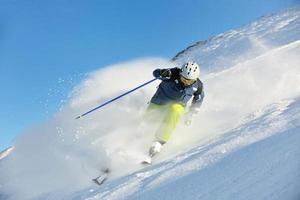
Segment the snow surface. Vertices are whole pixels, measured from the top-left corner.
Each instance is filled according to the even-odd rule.
[[[244,27],[221,34],[205,42],[197,44],[177,56],[176,62],[172,63],[162,58],[148,58],[135,60],[106,67],[91,73],[73,90],[68,101],[52,119],[34,127],[19,138],[12,153],[0,162],[0,199],[34,199],[38,200],[51,199],[97,200],[103,199],[271,199],[300,200],[300,133],[300,6],[260,19]],[[181,123],[156,159],[154,165],[144,168],[138,163],[144,157],[152,141],[155,126],[142,123],[140,119],[158,82],[152,84],[80,120],[73,120],[77,115],[122,92],[151,79],[152,70],[157,67],[167,67],[191,59],[199,61],[202,65],[201,78],[205,85],[206,97],[200,113],[193,120],[192,126],[186,127]],[[111,171],[110,180],[100,187],[94,185],[91,181],[104,167],[109,167]]]

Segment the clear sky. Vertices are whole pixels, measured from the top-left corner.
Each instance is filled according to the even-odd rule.
[[[0,150],[13,144],[16,135],[29,128],[34,124],[49,118],[59,107],[72,87],[82,79],[85,73],[109,64],[147,56],[156,56],[170,58],[183,49],[197,41],[206,39],[216,34],[245,25],[263,15],[267,15],[300,3],[298,0],[122,0],[90,0],[86,1],[72,0],[25,0],[0,0],[0,109]]]

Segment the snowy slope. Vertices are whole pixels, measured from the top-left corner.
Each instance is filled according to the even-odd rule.
[[[300,139],[300,99],[296,101],[285,101],[272,105],[266,109],[262,115],[257,117],[250,122],[240,126],[229,132],[224,136],[205,145],[200,146],[178,156],[138,172],[111,182],[99,189],[95,187],[71,196],[65,199],[87,199],[91,200],[102,199],[198,199],[295,199],[299,199],[300,195],[300,174],[299,170],[300,164],[300,150],[298,146]]]
[[[151,78],[151,71],[158,66],[167,66],[176,64],[160,58],[150,58],[116,64],[91,73],[73,91],[67,104],[50,120],[33,128],[17,140],[14,151],[0,163],[0,199],[76,199],[199,199],[300,199],[300,149],[298,145],[300,141],[300,16],[300,6],[292,9],[263,18],[244,27],[221,34],[205,42],[199,43],[179,54],[175,59],[177,64],[190,59],[199,61],[202,65],[202,79],[205,85],[206,95],[202,110],[193,120],[193,124],[188,128],[181,123],[152,166],[144,168],[138,164],[146,153],[153,137],[153,126],[141,125],[139,121],[158,82],[149,86],[82,120],[74,121],[74,117],[101,102]],[[110,167],[112,171],[110,179],[101,187],[94,186],[91,180],[105,167]],[[117,71],[125,80],[116,80],[111,84],[111,78]],[[137,72],[141,75],[133,78]]]
[[[170,159],[165,160],[161,163],[118,179],[99,189],[93,188],[89,191],[85,191],[67,198],[76,199],[197,199],[300,199],[300,149],[298,145],[300,141],[300,110],[299,85],[294,85],[298,88],[296,95],[292,98],[284,99],[269,104],[262,109],[257,110],[246,117],[240,125],[228,131],[220,137]],[[276,55],[300,53],[300,40],[293,43],[267,53],[267,54],[248,62],[252,63],[260,62]],[[297,77],[300,82],[300,68],[298,68]],[[232,71],[240,71],[237,66]],[[299,60],[296,67],[300,65]]]
[[[13,149],[13,147],[10,147],[6,149],[1,152],[0,153],[0,160],[4,158],[10,154]]]
[[[185,61],[187,59],[195,60],[204,65],[207,71],[214,71],[227,68],[236,64],[260,55],[267,50],[265,46],[269,48],[274,48],[299,40],[299,31],[300,26],[299,21],[299,7],[297,7],[289,10],[274,14],[271,16],[262,17],[262,18],[246,26],[217,35],[205,41],[200,41],[177,54],[173,59],[180,63]]]

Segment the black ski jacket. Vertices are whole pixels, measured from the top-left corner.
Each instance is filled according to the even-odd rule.
[[[189,100],[193,97],[191,108],[198,109],[196,108],[200,107],[203,101],[204,97],[203,82],[199,79],[197,79],[196,82],[191,85],[186,87],[180,80],[180,69],[178,68],[172,68],[170,69],[171,73],[171,77],[167,78],[161,77],[161,70],[163,69],[157,69],[153,71],[153,76],[162,80],[156,92],[153,97],[152,96],[151,103],[152,103],[160,105],[164,105],[170,103],[179,103],[183,105],[184,106],[186,106]]]

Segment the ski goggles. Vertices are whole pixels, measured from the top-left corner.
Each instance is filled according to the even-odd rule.
[[[186,79],[185,77],[181,76],[180,77],[181,82],[185,85],[191,85],[196,82],[196,80],[190,79]]]

